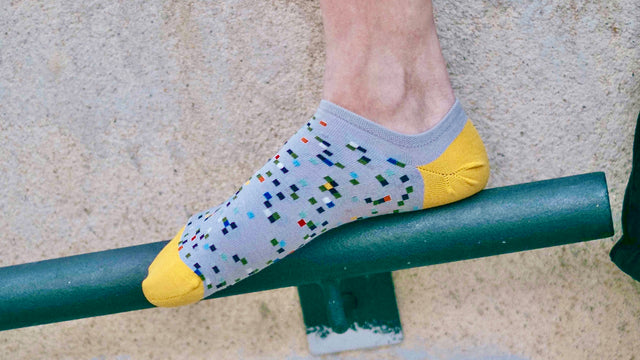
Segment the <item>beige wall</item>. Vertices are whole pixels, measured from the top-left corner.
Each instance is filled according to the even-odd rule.
[[[323,63],[322,30],[317,1],[72,1],[4,1],[0,7],[0,229],[0,266],[10,265],[167,239],[181,226],[189,214],[224,200],[310,116],[320,100]],[[606,171],[618,237],[622,197],[629,170],[633,128],[640,105],[639,6],[636,0],[600,1],[436,1],[438,29],[456,93],[481,132],[489,151],[492,168],[491,187],[595,171]],[[340,359],[551,359],[631,359],[640,352],[640,287],[607,260],[614,238],[581,244],[397,272],[393,274],[406,338],[402,345],[378,350],[341,354]],[[309,356],[296,291],[292,288],[216,300],[178,309],[156,309],[0,332],[1,359],[263,359],[305,359]]]

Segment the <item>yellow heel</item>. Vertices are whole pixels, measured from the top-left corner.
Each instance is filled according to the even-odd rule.
[[[429,208],[454,202],[470,196],[482,190],[487,184],[490,172],[488,159],[484,145],[477,131],[469,119],[459,135],[448,147],[443,154],[431,163],[417,167],[422,176],[425,185],[423,208]]]

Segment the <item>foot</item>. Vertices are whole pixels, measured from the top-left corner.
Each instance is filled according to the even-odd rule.
[[[486,184],[489,174],[488,160],[481,138],[457,101],[435,127],[416,135],[407,135],[392,131],[328,101],[322,101],[315,115],[260,169],[221,206],[196,214],[158,256],[149,269],[149,274],[143,283],[143,291],[149,301],[158,306],[177,306],[195,302],[242,280],[290,254],[326,231],[346,223],[373,216],[424,209],[457,201],[480,191]]]

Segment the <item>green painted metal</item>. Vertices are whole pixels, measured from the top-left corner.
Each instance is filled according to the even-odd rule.
[[[344,351],[396,344],[402,341],[403,335],[394,289],[391,272],[365,275],[352,278],[326,281],[316,284],[300,285],[298,289],[310,352],[315,355],[320,355]]]
[[[348,224],[328,232],[293,254],[248,279],[215,294],[211,298],[319,282],[329,279],[340,279],[407,268],[488,256],[609,237],[614,233],[605,178],[603,172],[568,177],[486,190],[464,201],[423,211],[372,218]],[[166,242],[150,244],[0,268],[0,330],[22,327],[153,307],[143,296],[140,287],[148,266]]]

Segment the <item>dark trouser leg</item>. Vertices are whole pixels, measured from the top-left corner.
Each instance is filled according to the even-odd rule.
[[[623,206],[622,216],[623,236],[612,249],[610,253],[611,260],[623,271],[639,282],[640,280],[640,114],[636,126],[633,153],[633,162],[631,176],[625,194]]]

